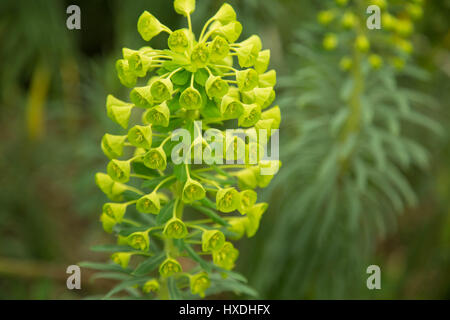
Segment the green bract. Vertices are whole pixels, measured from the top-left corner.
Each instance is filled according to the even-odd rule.
[[[182,268],[178,261],[174,259],[170,258],[168,258],[163,262],[162,262],[159,268],[159,272],[162,277],[169,277],[177,273],[182,272]]]
[[[147,232],[134,232],[127,237],[127,241],[128,245],[138,250],[147,251],[149,248],[149,237]]]
[[[160,210],[160,199],[156,192],[153,192],[149,194],[144,196],[137,200],[136,207],[139,212],[146,213],[158,214]]]
[[[260,219],[267,205],[256,204],[257,196],[255,188],[267,186],[275,173],[265,176],[259,171],[267,165],[262,158],[272,129],[279,129],[281,118],[279,106],[270,108],[275,98],[276,71],[268,69],[270,62],[270,50],[264,49],[260,37],[253,35],[241,41],[242,27],[233,8],[226,3],[207,21],[199,34],[194,35],[191,17],[196,7],[196,0],[177,0],[173,2],[175,11],[186,18],[188,26],[172,31],[148,11],[143,12],[138,19],[137,28],[144,42],[139,50],[124,48],[115,66],[120,83],[129,88],[128,96],[130,101],[123,101],[108,94],[106,101],[107,116],[116,123],[118,132],[104,134],[101,140],[101,148],[109,160],[105,173],[96,173],[96,183],[110,200],[104,204],[100,218],[104,231],[115,234],[120,251],[112,253],[111,259],[124,268],[123,273],[144,281],[132,284],[120,283],[127,288],[141,286],[143,293],[155,293],[159,299],[172,298],[175,290],[183,297],[193,294],[204,296],[212,281],[221,271],[233,269],[239,253],[229,240],[240,239],[244,235],[253,236],[258,228]],[[155,49],[150,42],[162,32],[168,33],[167,48]],[[130,265],[130,259],[133,254],[140,255],[141,261]],[[247,137],[230,135],[226,129],[232,129]],[[265,137],[256,134],[269,129]],[[407,49],[405,43],[398,43],[399,48]],[[187,272],[183,272],[181,264],[186,265]],[[244,288],[245,283],[239,283],[239,287]]]

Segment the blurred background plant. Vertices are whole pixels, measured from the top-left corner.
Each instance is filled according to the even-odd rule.
[[[257,235],[239,247],[242,255],[236,269],[247,276],[262,298],[450,298],[450,112],[446,102],[450,100],[450,35],[449,31],[450,1],[424,1],[422,18],[414,22],[414,30],[408,38],[414,48],[402,70],[390,69],[387,57],[379,70],[372,70],[366,62],[361,62],[367,81],[365,88],[364,112],[371,110],[373,122],[362,127],[357,139],[338,139],[339,123],[348,118],[348,90],[352,89],[352,74],[341,70],[343,57],[351,52],[350,31],[319,24],[316,17],[322,10],[345,10],[333,1],[287,0],[230,1],[244,25],[243,39],[254,33],[260,34],[266,47],[272,50],[272,67],[277,69],[280,80],[277,102],[283,110],[281,158],[284,164],[272,187],[263,194],[270,206]],[[99,147],[101,136],[112,125],[104,115],[104,101],[108,91],[119,94],[123,89],[111,67],[123,46],[138,47],[143,44],[136,31],[135,20],[145,10],[150,10],[168,25],[182,27],[182,18],[173,12],[171,1],[46,1],[3,0],[0,5],[0,130],[3,139],[0,145],[0,299],[78,298],[102,292],[115,284],[107,281],[88,281],[90,271],[83,269],[82,291],[68,291],[65,285],[65,268],[82,260],[102,261],[108,258],[89,251],[90,246],[107,242],[99,227],[98,216],[104,197],[96,188],[93,176],[105,163]],[[369,292],[365,286],[366,266],[378,264],[382,271],[382,290]],[[224,1],[209,0],[198,6],[193,25],[200,26]],[[81,7],[81,30],[66,30],[66,7],[75,3]],[[368,197],[360,195],[356,159],[362,159],[365,169],[375,173],[367,184]],[[323,36],[333,31],[340,41],[335,51],[323,50]],[[401,108],[406,108],[421,118],[414,123],[401,120]],[[355,149],[348,162],[337,161],[337,152],[343,152]],[[379,93],[392,98],[379,104],[369,100]],[[403,181],[401,189],[390,183],[396,174]],[[345,174],[333,176],[340,167],[345,167]],[[376,52],[382,58],[386,48]],[[394,176],[382,170],[396,170]],[[356,2],[350,0],[347,5],[353,8]],[[228,294],[218,298],[233,298]]]

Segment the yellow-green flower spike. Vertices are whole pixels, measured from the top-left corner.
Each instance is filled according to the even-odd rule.
[[[192,294],[197,294],[204,299],[205,295],[205,290],[209,288],[211,284],[208,274],[205,272],[200,272],[190,277],[190,289]]]
[[[127,237],[127,239],[128,245],[135,249],[143,251],[148,251],[149,247],[149,241],[150,243],[149,237],[147,232],[135,232],[131,234]]]
[[[254,189],[267,186],[275,174],[265,175],[261,172],[274,162],[264,160],[272,131],[280,127],[281,117],[280,108],[272,105],[275,99],[276,71],[269,68],[271,53],[256,34],[241,40],[243,29],[232,6],[225,2],[211,18],[207,19],[199,34],[193,33],[198,28],[192,24],[196,5],[196,0],[172,0],[174,10],[184,17],[185,25],[173,31],[150,12],[145,11],[137,18],[137,27],[142,43],[139,48],[123,48],[115,64],[118,80],[129,89],[123,101],[109,94],[106,100],[106,115],[117,125],[114,132],[104,134],[101,140],[101,150],[109,158],[105,173],[100,172],[95,175],[96,183],[109,200],[103,205],[100,221],[104,230],[116,237],[117,250],[111,254],[111,260],[136,277],[145,276],[146,280],[128,287],[140,288],[146,298],[173,298],[169,292],[175,285],[183,296],[190,293],[204,297],[208,292],[214,275],[220,273],[220,267],[231,271],[239,254],[231,241],[256,232],[264,208],[256,204],[257,196]],[[397,39],[407,30],[406,25],[396,29],[390,40],[398,42],[395,52],[404,54],[406,46]],[[153,48],[152,40],[162,33],[168,34],[165,48]],[[143,267],[158,264],[158,270],[152,269],[142,276]],[[207,268],[199,259],[214,263],[218,268]],[[132,255],[139,255],[140,261],[131,261]],[[343,17],[335,11],[333,21]],[[183,272],[182,264],[189,268],[189,272]],[[361,60],[367,63],[369,54]]]
[[[162,277],[166,278],[178,273],[182,272],[182,268],[180,264],[177,260],[171,258],[167,258],[166,260],[162,262],[159,268],[159,272]]]
[[[182,239],[186,237],[188,233],[187,228],[183,221],[181,219],[175,218],[171,218],[165,225],[163,232],[168,238],[175,239]]]
[[[225,243],[225,237],[223,233],[221,231],[217,230],[205,230],[202,234],[202,251],[207,252],[212,252],[217,251],[221,249]]]
[[[160,211],[161,206],[160,203],[160,198],[156,192],[153,192],[149,194],[144,196],[139,199],[138,200],[136,204],[136,208],[139,212],[144,213],[158,214]]]
[[[218,210],[222,212],[227,213],[237,210],[239,206],[240,202],[240,194],[235,188],[231,187],[229,188],[220,189],[217,193],[216,196],[216,206]]]

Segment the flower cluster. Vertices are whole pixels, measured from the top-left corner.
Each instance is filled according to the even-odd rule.
[[[401,1],[392,1],[382,0],[334,0],[334,5],[330,5],[329,9],[319,12],[317,19],[319,23],[332,30],[325,34],[322,44],[325,49],[330,51],[340,48],[353,48],[361,53],[372,68],[379,69],[383,64],[385,59],[391,65],[398,69],[402,69],[408,56],[412,53],[413,48],[410,39],[414,29],[413,20],[419,19],[423,14],[423,0],[413,0],[406,4]],[[370,16],[366,13],[366,9],[375,4],[380,10],[380,29],[368,30],[366,23]],[[340,63],[341,70],[347,71],[351,69],[353,61],[349,52],[345,52]]]
[[[254,236],[259,226],[260,220],[268,205],[264,203],[257,203],[257,194],[253,189],[266,187],[276,172],[263,173],[264,168],[280,166],[279,161],[264,159],[265,147],[272,131],[278,129],[280,124],[280,110],[278,106],[269,108],[275,98],[276,74],[274,70],[267,71],[270,58],[270,50],[263,50],[260,38],[254,35],[238,43],[243,27],[237,20],[235,10],[228,4],[224,4],[213,17],[206,22],[198,38],[193,34],[190,15],[195,9],[195,0],[174,0],[175,11],[187,18],[188,28],[172,31],[146,10],[139,18],[136,28],[146,42],[162,33],[168,33],[168,49],[160,50],[145,46],[137,50],[123,48],[123,58],[116,62],[117,73],[122,85],[131,88],[127,102],[110,95],[106,98],[107,116],[125,130],[124,134],[105,134],[101,142],[101,149],[110,160],[105,173],[96,173],[96,183],[112,202],[105,203],[100,219],[106,232],[118,234],[118,245],[128,249],[112,254],[112,261],[127,269],[133,256],[143,256],[149,261],[156,261],[156,275],[149,269],[148,280],[141,286],[144,293],[161,293],[160,298],[166,298],[168,278],[174,278],[179,288],[183,287],[182,281],[188,279],[191,293],[203,296],[211,283],[210,277],[211,270],[222,272],[233,268],[239,253],[230,240]],[[227,160],[226,164],[216,161],[191,164],[191,151],[198,148],[211,151],[213,143],[223,139],[226,143],[223,148],[215,148],[214,159]],[[176,130],[181,128],[193,133],[183,156],[186,161],[175,164],[173,156],[176,145]],[[249,142],[235,135],[229,140],[224,128],[238,128],[248,137],[257,137]],[[203,130],[196,125],[200,120],[205,129],[215,129],[214,138],[203,136]],[[229,164],[228,160],[237,160],[239,150],[238,145],[243,147],[242,161]],[[158,250],[163,252],[163,259],[158,261]],[[266,131],[267,135],[258,135],[262,131]]]

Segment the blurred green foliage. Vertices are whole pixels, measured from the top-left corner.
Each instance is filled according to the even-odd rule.
[[[278,101],[284,114],[281,131],[281,160],[285,163],[273,187],[263,195],[271,205],[263,220],[259,234],[242,244],[238,270],[248,276],[262,298],[450,298],[450,112],[447,103],[450,99],[450,34],[449,29],[450,1],[426,1],[424,17],[416,28],[413,42],[416,49],[412,62],[428,75],[427,79],[400,76],[397,85],[433,98],[420,109],[429,118],[439,122],[444,131],[439,135],[405,126],[408,137],[425,146],[430,160],[426,171],[414,165],[402,167],[401,172],[417,195],[415,205],[407,204],[399,217],[382,210],[387,233],[374,232],[365,242],[359,240],[363,228],[357,230],[357,235],[339,226],[349,215],[338,184],[324,183],[322,188],[329,188],[327,205],[336,204],[340,213],[325,219],[320,209],[302,209],[294,202],[314,192],[309,182],[320,164],[315,159],[327,156],[332,139],[313,125],[333,114],[333,106],[339,108],[339,99],[333,99],[333,95],[338,95],[343,83],[337,70],[338,58],[332,54],[323,55],[317,44],[320,40],[314,32],[316,13],[323,8],[320,2],[309,0],[231,0],[248,36],[257,32],[272,51],[272,64],[281,79],[278,94]],[[112,287],[110,282],[88,282],[88,274],[83,274],[84,288],[80,293],[65,288],[65,268],[82,260],[105,260],[96,253],[90,253],[89,246],[104,242],[97,219],[104,197],[95,187],[93,176],[104,164],[99,145],[102,134],[112,126],[103,114],[106,92],[123,92],[112,67],[123,46],[137,47],[143,44],[136,31],[135,22],[141,11],[149,10],[166,23],[175,26],[183,21],[172,9],[172,2],[167,0],[137,1],[106,1],[2,0],[0,4],[0,129],[2,136],[0,151],[0,299],[18,299],[78,298],[105,291],[101,286]],[[365,266],[378,263],[382,271],[382,291],[370,292],[365,288]],[[204,0],[198,6],[193,25],[200,25],[225,1]],[[78,3],[82,13],[82,30],[66,30],[66,6]],[[314,90],[320,90],[322,101],[316,108],[296,108],[298,102],[308,105],[307,100]],[[316,82],[296,78],[305,67],[315,68]],[[304,139],[305,124],[311,130],[310,141]],[[368,229],[373,231],[374,221],[364,220]],[[368,211],[358,211],[363,219],[373,207]],[[378,202],[382,205],[390,202],[382,197]],[[323,103],[331,99],[334,105]],[[390,76],[384,74],[380,82]],[[156,41],[167,41],[163,36]]]

